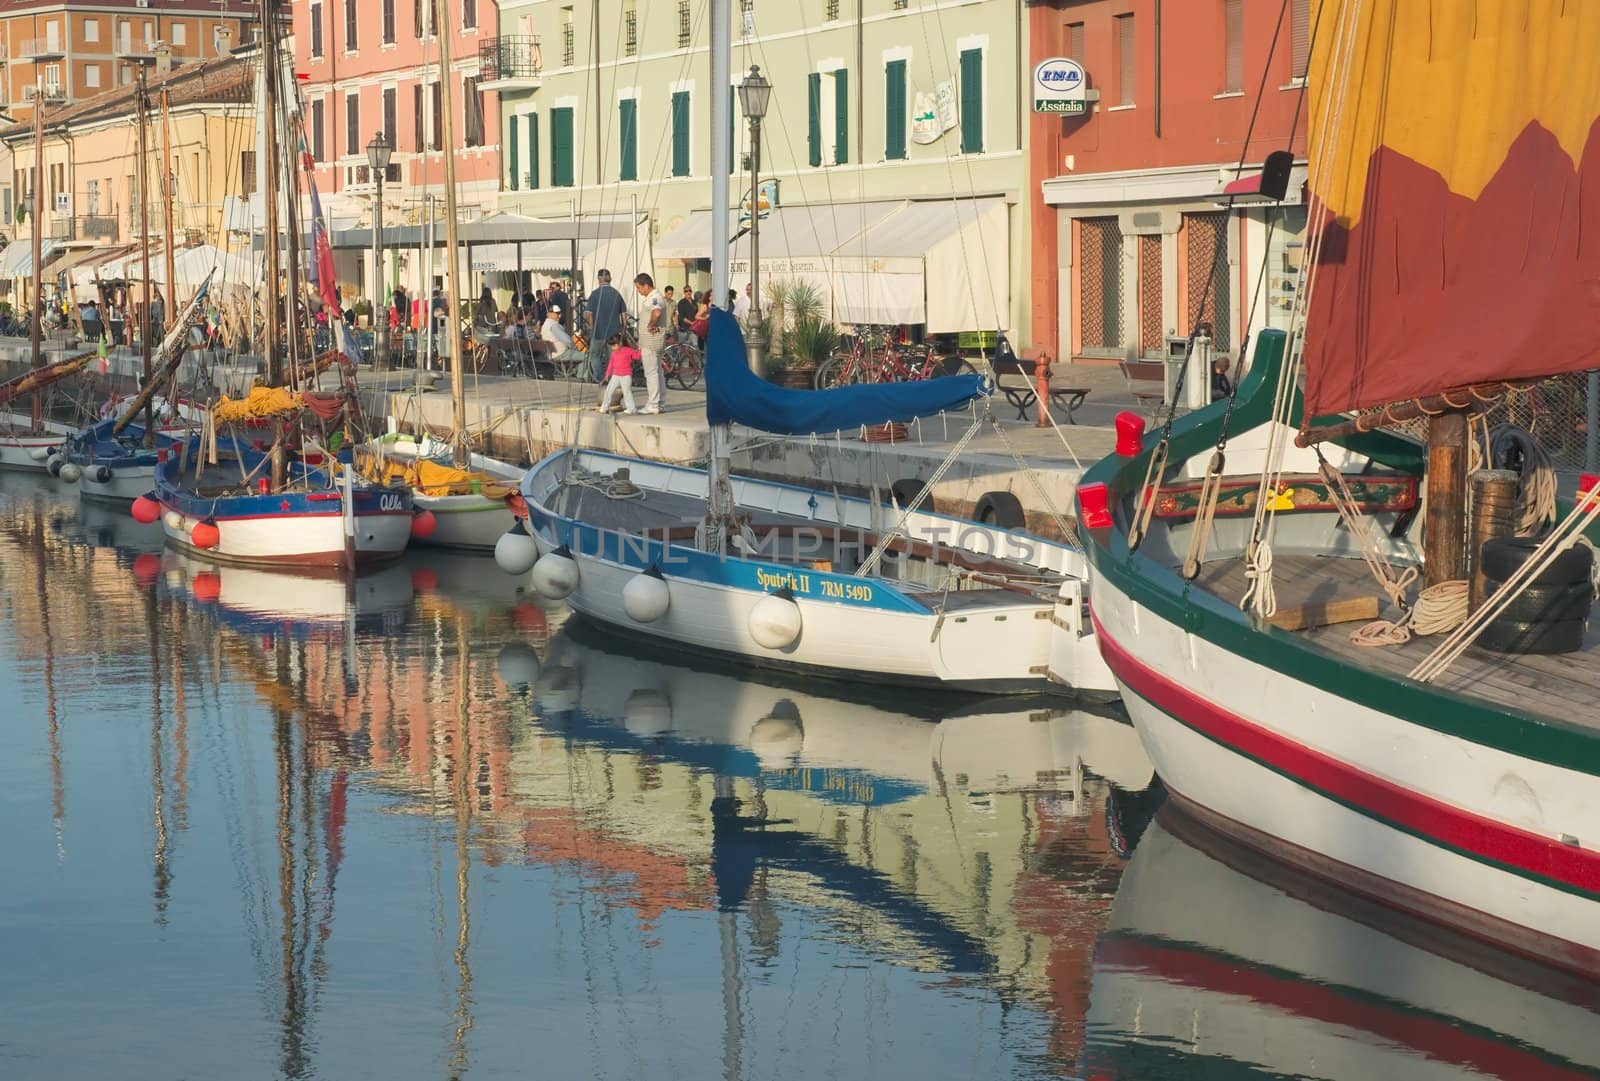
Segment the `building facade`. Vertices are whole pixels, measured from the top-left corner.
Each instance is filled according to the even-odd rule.
[[[711,87],[707,0],[505,0],[500,37],[485,45],[502,105],[502,208],[538,218],[632,219],[636,238],[580,250],[576,269],[561,251],[523,253],[523,276],[577,269],[581,280],[603,263],[618,277],[650,268],[662,281],[699,288],[710,284],[711,100],[720,93],[731,104],[735,205],[749,191],[750,131],[740,110],[736,86],[754,65],[772,83],[772,94],[762,133],[761,273],[764,279],[810,279],[824,291],[831,314],[842,321],[923,324],[935,330],[1011,330],[1026,324],[1030,294],[1026,260],[1030,230],[1021,94],[1026,18],[1021,5],[990,0],[801,0],[744,0],[734,5],[732,86]],[[733,283],[740,288],[751,278],[747,223],[734,222]]]
[[[1187,335],[1199,322],[1211,325],[1216,351],[1231,356],[1251,329],[1288,323],[1304,229],[1305,84],[1312,16],[1310,0],[1216,0],[1162,6],[1159,0],[1044,0],[1030,6],[1031,67],[1052,57],[1075,60],[1087,74],[1088,102],[1084,115],[1031,114],[1030,195],[1039,223],[1031,253],[1031,338],[1065,358],[1116,359],[1163,356],[1168,335]],[[1297,163],[1283,204],[1223,195],[1226,184],[1258,172],[1268,152],[1288,149]]]
[[[498,16],[495,0],[437,0],[437,11],[448,26],[452,77],[452,146],[444,146],[439,36],[431,0],[297,0],[293,7],[295,69],[300,87],[303,127],[318,189],[329,218],[370,224],[376,185],[369,169],[366,146],[380,130],[394,149],[384,188],[386,225],[421,223],[433,198],[438,221],[443,221],[444,154],[453,155],[461,220],[471,221],[495,210],[500,184],[500,127],[497,96],[481,90],[480,47],[497,36]],[[421,286],[418,253],[390,253],[385,281]],[[341,279],[358,277],[356,257],[340,254]],[[370,260],[358,270],[364,293],[370,272]]]

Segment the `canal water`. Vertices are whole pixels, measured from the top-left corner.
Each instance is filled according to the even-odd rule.
[[[0,898],[0,1078],[865,1078],[1580,1077],[1600,1064],[1593,990],[1391,917],[1227,846],[1171,812],[1131,729],[1116,710],[871,691],[690,663],[613,640],[521,592],[486,559],[427,555],[345,584],[212,565],[160,549],[159,533],[28,478],[0,476]]]

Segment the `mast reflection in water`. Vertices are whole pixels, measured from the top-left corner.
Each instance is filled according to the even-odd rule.
[[[1200,1056],[1262,1075],[1403,1076],[1407,1065],[1437,1067],[1434,1045],[1377,1024],[1340,1031],[1384,1058],[1264,1055],[1249,1036],[1285,1027],[1281,1002],[1216,998],[1203,966],[1161,962],[1160,950],[1220,951],[1281,975],[1297,958],[1248,951],[1198,914],[1235,908],[1290,938],[1332,933],[1320,909],[1156,831],[1128,858],[1160,798],[1132,729],[1117,715],[1027,701],[891,696],[702,667],[638,653],[543,609],[486,560],[431,554],[349,583],[219,566],[161,550],[159,531],[68,501],[47,483],[0,477],[0,673],[14,689],[0,729],[0,790],[6,805],[0,915],[8,962],[0,972],[0,1078],[709,1077],[1183,1077]],[[1459,1013],[1484,1050],[1501,1040],[1577,1076],[1593,1016],[1567,992],[1556,1024],[1516,1027],[1514,1007],[1550,1003],[1528,983],[1484,976],[1503,1004],[1490,1014]],[[1445,982],[1427,1020],[1453,1024]],[[1427,943],[1406,955],[1415,973],[1438,961]]]

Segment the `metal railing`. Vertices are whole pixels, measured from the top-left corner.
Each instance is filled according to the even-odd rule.
[[[30,38],[21,40],[18,49],[18,58],[23,59],[35,59],[49,57],[59,57],[65,55],[65,45],[61,40],[52,41],[47,38]]]
[[[55,216],[50,219],[50,238],[59,241],[98,240],[117,241],[119,233],[119,223],[115,217],[99,215]]]
[[[536,79],[542,75],[542,59],[539,38],[535,36],[501,36],[481,43],[479,48],[480,82],[484,83],[514,79]]]

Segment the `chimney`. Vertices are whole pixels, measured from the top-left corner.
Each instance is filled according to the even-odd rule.
[[[231,52],[234,42],[234,29],[230,26],[217,26],[214,31],[214,39],[217,56],[226,56]]]
[[[165,42],[158,42],[153,47],[154,59],[154,71],[157,76],[165,76],[171,73],[173,66],[171,45]]]

